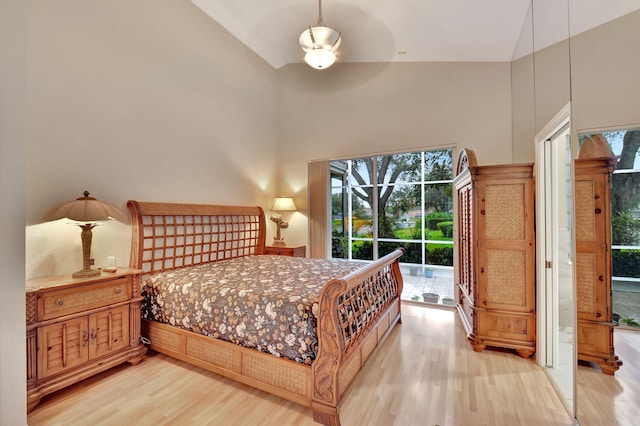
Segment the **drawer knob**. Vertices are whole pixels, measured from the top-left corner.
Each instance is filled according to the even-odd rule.
[[[115,289],[115,293],[117,294],[120,294],[122,292],[122,288],[119,287]]]
[[[59,299],[57,301],[56,299],[55,306],[59,306],[58,307],[63,305],[63,301]]]

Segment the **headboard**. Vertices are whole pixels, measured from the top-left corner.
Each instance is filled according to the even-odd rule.
[[[142,270],[145,276],[158,272],[234,258],[265,253],[266,225],[264,213],[262,207],[228,206],[130,201],[126,203],[132,215],[132,242],[130,266]]]

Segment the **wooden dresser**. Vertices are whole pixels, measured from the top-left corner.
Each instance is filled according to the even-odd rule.
[[[272,255],[277,255],[295,257],[306,257],[306,246],[265,246],[265,254]]]
[[[578,359],[597,363],[605,374],[613,375],[623,363],[615,353],[612,312],[611,224],[610,176],[613,171],[617,158],[612,155],[606,141],[602,142],[605,146],[598,149],[598,140],[585,141],[581,150],[579,159],[574,160],[575,174],[575,187],[576,279],[577,338],[578,348]],[[591,159],[591,155],[598,156]]]
[[[141,361],[148,349],[140,341],[141,270],[123,268],[114,273],[103,272],[101,276],[74,280],[68,275],[31,280],[26,283],[26,333],[27,355],[27,408],[30,412],[39,402],[42,397],[55,391],[126,361],[134,365]]]
[[[457,248],[454,264],[456,291],[456,306],[470,342],[475,351],[481,351],[487,346],[515,349],[522,357],[530,357],[535,351],[536,336],[535,327],[535,247],[534,224],[534,185],[533,164],[485,166],[478,166],[472,150],[462,150],[459,157],[454,184],[456,199],[455,215]]]

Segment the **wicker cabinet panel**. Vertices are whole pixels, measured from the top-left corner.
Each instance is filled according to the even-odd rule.
[[[463,150],[460,155],[454,185],[457,204],[454,211],[458,246],[454,263],[454,274],[458,291],[457,309],[467,332],[467,337],[476,351],[482,351],[487,345],[515,349],[522,357],[530,357],[535,351],[535,247],[534,224],[534,184],[532,164],[487,166],[478,166],[471,150]]]
[[[523,250],[487,249],[481,253],[482,260],[480,263],[486,265],[486,285],[479,287],[480,299],[485,306],[489,308],[500,308],[507,307],[512,310],[523,311],[529,311],[531,306],[531,301],[527,299],[527,288],[523,285],[514,285],[514,283],[524,283],[527,279],[527,266],[526,264],[527,252]]]
[[[610,176],[614,168],[616,157],[582,158],[575,160],[575,181],[576,288],[577,330],[577,341],[578,359],[597,363],[605,374],[611,375],[623,365],[615,353],[612,314],[612,281],[611,258]]]
[[[131,296],[131,278],[128,277],[119,279],[112,280],[99,284],[92,284],[73,288],[49,291],[39,294],[38,309],[38,319],[42,321],[58,317],[88,310],[94,308],[128,300]]]

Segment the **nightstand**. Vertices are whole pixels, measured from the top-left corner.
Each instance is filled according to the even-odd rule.
[[[26,333],[27,355],[27,411],[31,411],[40,401],[42,397],[53,392],[124,362],[128,362],[134,365],[141,361],[148,349],[140,341],[141,270],[122,268],[113,273],[103,272],[101,276],[88,278],[73,279],[68,275],[31,280],[26,282]]]
[[[306,257],[306,246],[266,246],[265,254],[286,256],[295,257]]]

